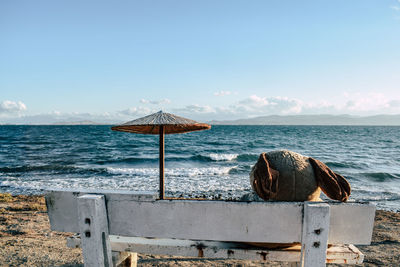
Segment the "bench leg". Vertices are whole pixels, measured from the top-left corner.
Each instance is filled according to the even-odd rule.
[[[305,202],[304,207],[304,212],[302,236],[302,242],[301,257],[300,266],[315,267],[326,266],[326,256],[328,236],[329,232],[330,216],[330,208],[328,204],[324,203],[309,202]]]
[[[103,195],[84,195],[77,198],[78,206],[78,215],[81,238],[81,243],[85,267],[112,267],[112,260],[111,247],[109,239],[107,213],[105,203],[105,199]]]
[[[138,257],[137,253],[130,253],[129,260],[129,261],[125,267],[137,267],[137,261]]]
[[[116,267],[137,267],[137,253],[131,252],[113,252],[113,266]]]

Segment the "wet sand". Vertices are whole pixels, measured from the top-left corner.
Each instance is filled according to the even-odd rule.
[[[49,222],[43,197],[37,196],[26,196],[22,195],[13,197],[7,194],[0,194],[0,266],[83,266],[83,261],[80,249],[66,248],[66,238],[69,234],[55,232],[50,230]],[[377,210],[372,241],[370,246],[357,246],[365,255],[364,266],[400,266],[400,213]],[[138,254],[138,266],[245,266],[288,266],[280,263],[266,263],[259,261],[224,260],[147,255]]]

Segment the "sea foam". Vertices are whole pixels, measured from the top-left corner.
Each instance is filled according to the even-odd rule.
[[[208,167],[176,168],[165,168],[165,175],[178,177],[205,176],[228,175],[231,170],[237,168],[237,166],[230,166],[226,167]],[[160,173],[158,168],[133,168],[111,167],[107,167],[107,171],[112,174],[118,174],[134,176],[156,176]]]
[[[217,161],[231,161],[237,159],[237,156],[238,158],[239,154],[222,154],[212,153],[208,155],[212,160]]]

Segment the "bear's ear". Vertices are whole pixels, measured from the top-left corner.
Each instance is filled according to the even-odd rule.
[[[316,178],[317,182],[319,186],[322,190],[329,198],[340,201],[345,202],[347,201],[351,193],[351,189],[350,185],[346,179],[342,176],[332,171],[330,168],[320,161],[310,157],[309,160],[313,168]]]
[[[265,200],[272,199],[276,196],[278,188],[278,182],[279,172],[271,167],[267,159],[266,153],[262,153],[259,158],[256,166],[254,174],[253,187],[256,192],[258,196]]]

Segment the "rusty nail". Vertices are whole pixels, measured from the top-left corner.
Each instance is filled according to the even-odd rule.
[[[262,260],[266,261],[266,259],[267,253],[265,252],[257,252],[259,255],[260,253],[260,255],[262,259]]]
[[[204,253],[202,248],[198,248],[198,257],[204,257]]]

